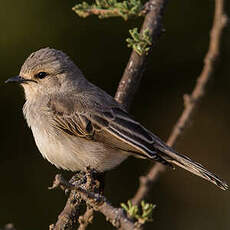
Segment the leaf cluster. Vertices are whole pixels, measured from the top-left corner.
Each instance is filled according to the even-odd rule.
[[[149,34],[149,31],[147,30],[143,31],[143,33],[138,33],[138,29],[136,28],[132,28],[134,29],[130,29],[129,32],[131,36],[131,38],[127,38],[126,40],[128,44],[126,45],[129,47],[133,48],[137,54],[141,55],[145,54],[147,55],[149,50],[150,50],[152,44],[152,40]]]
[[[143,224],[147,222],[153,221],[152,217],[152,213],[156,206],[156,205],[149,203],[147,203],[144,201],[141,202],[141,207],[140,205],[141,210],[140,211],[137,205],[133,205],[131,201],[130,200],[126,203],[128,204],[122,203],[121,206],[127,213],[130,217],[135,219],[137,220],[139,224]]]
[[[99,18],[116,17],[121,17],[125,20],[130,19],[128,18],[142,15],[143,4],[142,4],[141,0],[126,0],[122,1],[114,0],[95,0],[95,3],[91,5],[86,2],[83,2],[74,6],[72,9],[80,16],[82,17],[86,17],[93,14],[98,15]]]

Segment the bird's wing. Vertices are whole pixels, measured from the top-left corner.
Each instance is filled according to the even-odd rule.
[[[103,95],[103,91],[101,99],[97,97],[90,98],[90,95],[85,96],[83,100],[78,98],[79,100],[68,97],[57,98],[50,101],[48,106],[52,114],[53,126],[63,131],[69,135],[73,135],[79,137],[88,139],[90,141],[98,141],[112,148],[128,152],[137,157],[153,159],[158,161],[164,164],[172,166],[171,163],[175,164],[215,184],[222,189],[227,189],[228,185],[224,181],[214,174],[210,172],[198,163],[193,161],[184,155],[178,153],[168,146],[156,136],[146,129],[140,124],[131,118],[129,114],[124,110],[108,95]],[[105,96],[108,97],[106,100]]]
[[[67,134],[102,142],[109,145],[110,147],[129,152],[137,157],[154,159],[162,162],[163,163],[168,163],[158,155],[154,147],[154,144],[156,140],[154,136],[139,123],[132,119],[128,113],[117,104],[113,103],[110,107],[106,102],[102,107],[95,104],[95,107],[90,106],[86,106],[81,103],[71,102],[71,97],[64,101],[56,98],[50,101],[49,107],[53,113],[53,126],[67,133]]]
[[[155,150],[153,145],[155,140],[152,137],[149,131],[144,128],[141,124],[132,119],[128,113],[119,107],[111,107],[106,110],[98,111],[91,115],[91,119],[92,123],[100,128],[98,134],[99,138],[103,138],[103,142],[110,141],[111,137],[114,145],[118,148],[135,153],[139,155],[139,157],[147,157],[152,159],[156,154]]]
[[[74,108],[74,104],[71,99],[72,98],[68,98],[68,100],[58,97],[54,97],[56,98],[51,98],[48,104],[49,111],[52,113],[52,125],[53,127],[63,131],[65,133],[72,136],[76,136],[88,139],[92,139],[94,135],[94,129],[90,120],[85,116],[85,112],[77,112]]]

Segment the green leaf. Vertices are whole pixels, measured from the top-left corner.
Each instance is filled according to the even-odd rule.
[[[137,205],[133,205],[131,201],[130,200],[126,203],[128,204],[122,203],[121,202],[121,206],[127,213],[131,218],[136,219],[139,224],[143,224],[146,222],[152,221],[152,213],[156,206],[156,205],[149,203],[145,203],[145,201],[142,201],[141,204],[141,210],[139,210]]]
[[[150,50],[152,43],[151,36],[150,38],[149,31],[147,30],[143,31],[143,33],[142,34],[138,33],[138,29],[136,28],[132,28],[134,29],[129,30],[129,32],[131,36],[131,38],[127,38],[126,41],[128,43],[127,45],[128,47],[132,47],[135,52],[141,56],[142,55],[147,55],[149,50]]]

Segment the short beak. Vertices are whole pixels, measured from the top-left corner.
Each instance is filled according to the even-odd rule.
[[[5,83],[20,83],[18,84],[23,83],[27,80],[20,76],[14,76],[16,77],[12,77],[5,81]]]
[[[5,83],[20,83],[18,84],[24,83],[33,82],[37,83],[37,81],[30,79],[26,79],[18,75],[18,76],[13,77],[8,79],[8,80],[5,81]]]

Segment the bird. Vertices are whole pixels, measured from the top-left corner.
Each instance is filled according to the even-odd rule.
[[[27,58],[21,68],[19,75],[8,79],[6,83],[14,82],[18,83],[23,87],[25,95],[25,103],[23,107],[23,113],[29,127],[31,128],[35,142],[42,156],[57,167],[60,168],[73,171],[85,171],[89,167],[100,173],[113,169],[130,156],[159,162],[170,167],[178,166],[216,185],[225,191],[228,187],[227,183],[214,174],[210,172],[200,164],[195,162],[185,155],[179,153],[169,146],[162,140],[138,122],[111,96],[104,91],[87,80],[81,71],[73,61],[62,51],[47,47],[34,52]]]

